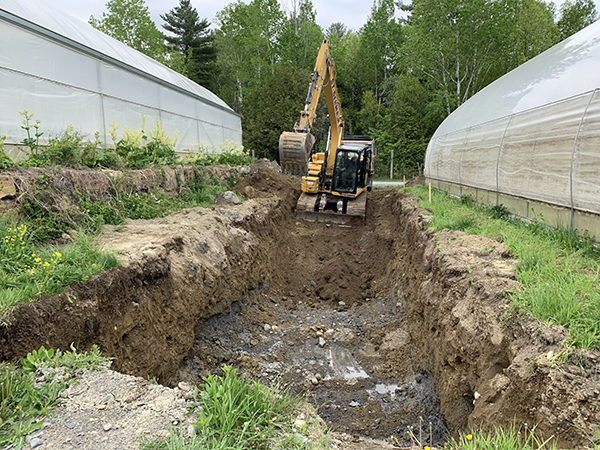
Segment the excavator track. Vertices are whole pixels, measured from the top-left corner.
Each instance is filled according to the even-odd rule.
[[[350,224],[359,220],[364,220],[366,216],[366,210],[367,194],[365,193],[354,199],[348,199],[346,213],[319,210],[320,195],[302,192],[298,200],[296,208],[296,218],[312,222],[326,222],[340,224]]]

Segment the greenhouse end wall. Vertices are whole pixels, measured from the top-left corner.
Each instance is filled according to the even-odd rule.
[[[434,187],[459,195],[471,194],[481,202],[506,206],[512,212],[523,217],[543,221],[551,225],[586,231],[600,239],[600,82],[597,75],[600,71],[600,22],[596,22],[497,80],[479,92],[449,115],[436,131],[428,146],[425,159],[424,174]]]
[[[97,132],[103,145],[108,146],[113,142],[108,130],[111,124],[117,124],[121,135],[126,127],[132,130],[141,130],[144,122],[146,134],[156,127],[157,121],[171,139],[177,136],[176,151],[181,153],[198,148],[198,144],[218,150],[222,143],[230,142],[241,145],[241,117],[211,92],[155,61],[94,29],[89,25],[57,12],[44,3],[32,1],[27,3],[5,0],[0,0],[0,118],[0,135],[5,134],[7,147],[20,144],[27,135],[22,126],[23,116],[18,112],[26,110],[34,114],[33,121],[40,120],[43,144],[48,138],[58,136],[71,126],[91,140]]]

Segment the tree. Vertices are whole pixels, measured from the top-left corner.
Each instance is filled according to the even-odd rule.
[[[316,14],[311,0],[292,0],[292,7],[279,40],[281,48],[281,59],[284,64],[291,64],[300,68],[312,69],[314,66],[314,60],[323,38],[323,33],[320,27],[316,23]]]
[[[310,79],[310,70],[302,69],[287,65],[280,66],[248,95],[244,104],[244,109],[249,113],[244,115],[243,124],[244,147],[254,151],[257,157],[266,157],[273,160],[278,158],[279,135],[284,131],[291,131],[295,122],[299,119],[307,92],[307,86]]]
[[[282,31],[284,20],[284,15],[279,6],[277,0],[252,0],[248,5],[239,0],[228,5],[217,14],[219,28],[216,34],[215,42],[218,51],[217,62],[221,75],[219,80],[221,97],[237,111],[241,111],[244,98],[256,85],[264,84],[264,79],[271,76],[280,57],[279,40]]]
[[[207,19],[200,20],[198,13],[191,5],[189,0],[180,0],[180,4],[164,15],[159,16],[165,21],[162,28],[173,34],[164,36],[172,51],[177,52],[182,55],[185,74],[194,81],[204,86],[212,88],[216,77],[216,51],[214,45],[214,35],[210,33],[208,29],[210,25]]]
[[[559,42],[560,38],[560,34],[559,29],[554,22],[554,15],[553,6],[537,0],[523,0],[516,15],[514,27],[510,36],[510,40],[512,48],[509,54],[513,57],[507,57],[506,60],[511,62],[504,70],[507,72],[529,60]]]
[[[593,0],[566,0],[560,7],[560,18],[557,24],[561,34],[561,38],[564,39],[579,31],[597,20],[598,16]]]
[[[373,5],[371,14],[361,31],[358,59],[361,61],[361,69],[357,74],[361,80],[363,89],[374,91],[377,101],[381,102],[385,94],[385,80],[395,72],[397,61],[398,51],[404,40],[404,32],[401,25],[395,18],[395,5],[393,0],[376,0]]]
[[[145,4],[144,0],[109,0],[106,5],[107,12],[103,12],[99,20],[90,15],[89,23],[97,29],[135,49],[157,60],[164,60],[165,54],[164,36],[156,27],[150,16],[148,8]]]
[[[509,47],[509,35],[518,6],[516,0],[498,0],[494,1],[480,0],[414,0],[410,31],[404,55],[406,68],[417,75],[427,77],[433,84],[430,89],[440,92],[444,99],[447,114],[464,102],[481,89],[502,74],[504,64],[502,60]]]
[[[333,22],[327,29],[324,34],[326,39],[331,40],[336,38],[340,40],[343,38],[348,28],[341,22]]]

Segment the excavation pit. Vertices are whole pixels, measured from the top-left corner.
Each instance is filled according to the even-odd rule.
[[[581,352],[588,363],[587,371],[568,363],[553,366],[548,355],[560,353],[566,334],[561,328],[547,326],[510,312],[507,292],[518,289],[512,255],[500,241],[456,232],[431,233],[425,225],[430,212],[418,207],[415,200],[399,191],[370,191],[365,222],[348,226],[296,220],[293,209],[299,194],[298,180],[265,168],[245,177],[235,188],[248,198],[240,205],[189,209],[158,220],[132,221],[121,227],[106,227],[99,240],[109,248],[119,249],[124,265],[74,288],[71,292],[18,308],[10,318],[10,326],[0,329],[0,355],[3,360],[18,358],[41,345],[68,349],[72,342],[83,348],[97,342],[105,354],[114,357],[113,369],[157,380],[170,387],[182,381],[199,382],[202,376],[229,364],[264,381],[281,380],[289,389],[306,396],[333,429],[372,440],[410,444],[409,429],[422,436],[438,445],[457,432],[523,423],[536,424],[544,439],[553,435],[564,449],[583,445],[599,420],[597,381],[600,358],[596,352]]]

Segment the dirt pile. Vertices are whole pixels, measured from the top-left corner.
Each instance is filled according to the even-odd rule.
[[[0,358],[15,359],[40,346],[67,348],[73,341],[83,348],[97,342],[105,354],[115,357],[114,368],[130,374],[157,378],[162,384],[175,385],[182,380],[193,382],[208,371],[218,371],[223,364],[232,364],[265,380],[281,377],[297,392],[309,393],[320,413],[336,430],[377,439],[394,437],[406,445],[407,427],[418,425],[421,417],[435,426],[435,442],[443,442],[447,427],[451,433],[472,428],[491,429],[516,423],[536,424],[545,437],[556,436],[560,447],[582,447],[598,427],[598,352],[573,352],[581,365],[557,361],[565,331],[540,324],[508,310],[507,292],[518,288],[513,269],[515,261],[501,242],[457,232],[431,234],[424,225],[428,212],[417,207],[415,200],[396,191],[372,191],[369,196],[366,222],[349,227],[295,220],[293,211],[299,192],[297,179],[263,168],[245,177],[235,188],[248,198],[241,205],[189,209],[161,219],[130,222],[121,227],[106,227],[99,242],[119,250],[124,265],[57,296],[18,309],[10,318],[11,325],[0,329]]]

